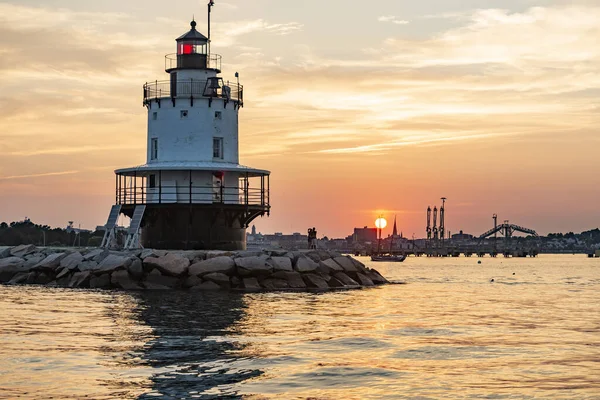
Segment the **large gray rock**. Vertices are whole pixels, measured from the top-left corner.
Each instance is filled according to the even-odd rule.
[[[190,288],[191,291],[216,291],[221,290],[221,286],[211,281],[206,281],[201,283]]]
[[[283,271],[292,272],[293,270],[292,260],[290,258],[282,256],[273,256],[272,258],[267,261],[272,265],[275,272],[279,271]]]
[[[46,255],[42,253],[35,253],[25,256],[25,261],[24,268],[29,270],[30,269],[34,267],[47,257],[46,256]]]
[[[319,265],[311,259],[306,257],[299,257],[296,262],[296,264],[294,268],[297,272],[304,273],[308,273],[315,272],[317,269]]]
[[[290,286],[286,280],[280,279],[266,279],[261,282],[262,289],[263,288],[266,290],[277,290],[288,289]]]
[[[389,283],[387,279],[382,276],[378,271],[371,269],[369,270],[368,270],[366,274],[371,280],[374,284],[379,285]]]
[[[29,254],[31,254],[37,251],[37,248],[33,245],[20,245],[11,249],[10,254],[11,255],[15,257],[20,257],[22,258]]]
[[[263,289],[262,288],[259,283],[257,279],[253,277],[249,277],[243,279],[242,285],[245,290],[255,291],[259,291]]]
[[[290,288],[298,289],[302,289],[307,287],[307,286],[303,279],[301,274],[297,272],[290,272],[280,271],[273,274],[270,278],[285,280],[288,284]]]
[[[40,285],[46,285],[52,281],[52,279],[50,275],[48,273],[44,272],[40,272],[36,277],[34,283]]]
[[[365,274],[369,271],[368,270],[364,264],[357,260],[351,257],[348,257],[353,263],[357,270],[362,273]]]
[[[113,286],[127,290],[142,290],[143,288],[134,280],[130,276],[127,270],[119,270],[111,273],[111,282]]]
[[[138,259],[137,257],[132,260],[132,264],[128,267],[129,274],[136,280],[140,280],[144,277],[144,272],[142,262],[139,258]]]
[[[217,257],[198,262],[194,264],[189,267],[189,275],[198,276],[202,276],[211,273],[215,273],[232,274],[235,269],[235,262],[228,255],[223,257]]]
[[[56,279],[58,280],[63,278],[64,277],[68,276],[71,272],[71,270],[70,269],[65,267],[66,268],[62,268],[62,270],[56,275]]]
[[[163,291],[172,290],[172,288],[167,286],[151,282],[143,282],[142,284],[146,290],[159,291]]]
[[[209,273],[211,274],[204,275],[203,278],[204,280],[211,281],[217,284],[222,287],[229,287],[230,285],[230,280],[229,276],[226,275],[221,273]]]
[[[308,288],[324,290],[329,289],[329,285],[326,280],[322,278],[322,277],[315,274],[304,274],[302,277]]]
[[[337,257],[333,260],[337,263],[343,268],[345,272],[357,272],[358,270],[350,257]]]
[[[108,274],[104,274],[97,276],[92,276],[90,279],[89,285],[91,289],[107,289],[111,287],[111,285],[110,274],[106,273]]]
[[[84,255],[84,261],[88,261],[92,260],[98,263],[102,261],[102,260],[110,255],[110,251],[107,249],[94,249]]]
[[[23,268],[25,261],[18,257],[9,257],[0,260],[0,282],[6,282],[12,279],[14,275],[20,272],[27,272]]]
[[[90,260],[88,261],[82,261],[82,262],[78,264],[77,269],[82,272],[87,271],[92,271],[98,268],[98,263],[94,261]]]
[[[163,275],[167,275],[175,277],[181,276],[187,273],[189,268],[190,260],[178,254],[174,253],[170,253],[165,256],[160,258],[150,257],[144,259],[144,265],[148,268],[155,268],[159,270]]]
[[[191,288],[195,286],[199,285],[202,283],[202,279],[200,277],[193,275],[191,276],[190,276],[183,282],[182,286],[185,288]]]
[[[110,254],[110,255],[103,259],[98,266],[94,271],[94,273],[99,274],[103,274],[112,272],[116,270],[122,269],[126,269],[132,262],[131,258],[124,256]]]
[[[11,256],[11,248],[7,247],[0,247],[0,259],[7,258]]]
[[[139,257],[143,260],[149,257],[155,258],[159,258],[164,256],[168,253],[166,251],[162,250],[144,249]]]
[[[90,271],[87,271],[83,272],[78,272],[74,273],[70,280],[68,284],[68,287],[73,288],[85,288],[89,287],[90,280],[92,275]]]
[[[374,286],[374,284],[372,280],[365,275],[361,273],[357,273],[356,275],[358,279],[358,282],[363,286],[368,286],[366,287]]]
[[[360,284],[351,278],[346,274],[342,272],[338,272],[333,275],[333,278],[337,279],[339,281],[345,286],[352,287],[356,287]]]
[[[273,266],[267,263],[268,256],[264,255],[259,257],[255,256],[240,258],[236,258],[235,261],[239,275],[244,277],[255,276],[262,276],[270,274],[273,270]]]
[[[80,263],[83,262],[83,257],[81,253],[77,252],[68,255],[60,261],[60,267],[64,268],[68,268],[69,270],[73,270],[77,268]]]
[[[67,253],[55,253],[49,255],[36,265],[34,268],[40,270],[54,270],[59,267],[62,260],[67,257]]]
[[[337,272],[342,272],[345,270],[339,264],[332,259],[327,259],[320,262],[320,266],[329,271],[329,275]]]
[[[153,269],[147,276],[144,283],[145,284],[147,283],[155,285],[165,286],[170,288],[174,288],[178,286],[179,282],[177,278],[170,276],[166,276],[162,274],[158,269]]]
[[[29,274],[28,272],[20,272],[13,276],[11,280],[7,282],[10,285],[16,285],[23,284],[27,283],[27,281]]]
[[[209,259],[226,256],[228,257],[232,257],[236,254],[234,252],[224,251],[220,251],[216,250],[218,251],[207,251],[206,253],[206,257],[207,261]]]
[[[319,254],[316,250],[302,250],[298,252],[294,252],[295,258],[300,258],[304,256],[310,259],[316,263],[318,263],[322,260]]]
[[[331,276],[327,282],[331,289],[332,288],[343,288],[347,286],[345,285],[336,278]]]

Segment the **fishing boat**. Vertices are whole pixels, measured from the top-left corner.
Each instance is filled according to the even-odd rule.
[[[372,255],[371,257],[371,261],[378,262],[403,262],[408,257],[405,255],[394,255],[390,254],[388,255]]]

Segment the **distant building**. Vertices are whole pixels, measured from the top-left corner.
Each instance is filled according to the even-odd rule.
[[[464,241],[473,240],[474,238],[474,236],[470,234],[465,234],[462,230],[458,233],[460,234],[455,234],[451,236],[452,240],[455,241]]]
[[[375,243],[377,240],[377,228],[369,228],[366,226],[363,228],[354,228],[354,233],[351,240],[355,243],[365,244],[366,243]]]

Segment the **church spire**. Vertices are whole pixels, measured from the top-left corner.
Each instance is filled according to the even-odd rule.
[[[397,231],[396,216],[395,217],[394,221],[393,232],[392,234],[395,238],[397,235]]]

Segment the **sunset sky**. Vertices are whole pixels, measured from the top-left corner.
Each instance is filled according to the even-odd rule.
[[[215,0],[212,51],[223,55],[223,78],[233,80],[237,70],[245,87],[245,105],[240,114],[241,164],[272,171],[272,217],[255,220],[259,232],[305,232],[315,225],[320,236],[346,237],[354,227],[373,226],[378,213],[398,218],[399,229],[407,236],[424,237],[427,205],[439,205],[441,196],[447,197],[447,230],[480,234],[492,226],[492,214],[546,234],[550,232],[582,231],[600,226],[600,0],[503,0],[423,0],[418,2],[333,0]],[[142,86],[146,81],[165,80],[164,55],[175,51],[175,38],[186,32],[195,13],[199,31],[206,33],[206,0],[146,1],[17,0],[0,2],[0,221],[22,220],[26,215],[35,222],[64,227],[69,219],[88,229],[105,223],[114,198],[114,169],[145,163],[146,110],[142,105]]]

